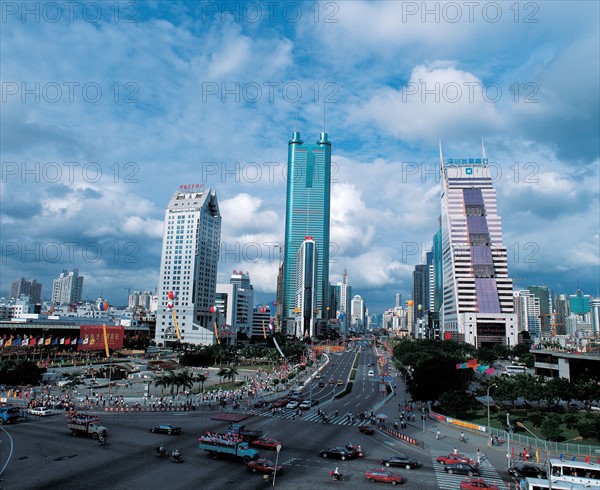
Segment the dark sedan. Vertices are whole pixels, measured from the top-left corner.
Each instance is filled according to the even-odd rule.
[[[388,467],[402,467],[406,469],[414,469],[419,467],[420,465],[417,461],[404,455],[396,455],[391,457],[382,459],[381,462],[384,465]]]
[[[445,465],[444,468],[445,471],[450,474],[461,474],[471,476],[480,476],[480,472],[479,472],[478,468],[468,463],[460,462],[451,465]]]
[[[543,469],[533,464],[527,463],[516,463],[507,470],[512,476],[519,477],[539,478],[546,479],[546,471]]]
[[[150,428],[150,431],[154,433],[162,433],[170,435],[175,434],[181,434],[182,431],[180,427],[174,426],[170,424],[162,424],[160,425],[154,426]]]
[[[349,451],[343,447],[335,447],[325,450],[321,450],[320,455],[321,457],[325,458],[338,459],[343,460],[355,458],[358,455],[354,452]]]
[[[361,425],[358,430],[364,434],[367,435],[373,435],[375,432],[375,430],[373,426],[369,425]]]

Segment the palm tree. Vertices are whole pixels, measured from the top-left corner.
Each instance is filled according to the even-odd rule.
[[[175,375],[172,370],[168,370],[167,372],[162,374],[155,382],[155,387],[161,386],[164,388],[171,388],[171,394],[173,394],[173,386],[175,383]]]
[[[66,380],[66,382],[63,386],[64,388],[69,389],[73,389],[77,387],[78,385],[82,384],[81,375],[80,373],[74,372],[63,373],[62,378],[64,380]]]
[[[227,379],[232,383],[234,382],[236,377],[238,373],[236,368],[234,366],[231,366],[223,368],[218,372],[218,374],[222,379],[223,377]]]
[[[200,383],[201,383],[201,392],[203,395],[204,389],[204,384],[208,377],[204,374],[199,373],[198,375],[197,373],[195,380]]]
[[[176,377],[177,395],[179,392],[179,387],[183,387],[184,391],[187,387],[191,389],[193,387],[194,377],[190,374],[188,370],[184,370],[176,374],[175,379]]]

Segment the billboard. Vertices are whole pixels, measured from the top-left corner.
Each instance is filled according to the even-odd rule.
[[[106,335],[109,349],[118,350],[123,348],[124,332],[124,326],[107,326],[105,327],[101,325],[80,325],[80,342],[78,342],[77,351],[105,350],[104,331],[106,328]]]

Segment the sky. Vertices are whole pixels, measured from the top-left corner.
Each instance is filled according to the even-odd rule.
[[[439,141],[445,158],[482,157],[482,139],[491,165],[511,275],[517,287],[546,284],[555,292],[600,295],[599,112],[599,3],[590,1],[490,2],[311,1],[307,2],[24,2],[1,2],[1,64],[0,295],[7,297],[11,282],[21,276],[43,283],[42,297],[50,298],[52,281],[65,269],[78,268],[84,277],[84,299],[104,298],[114,305],[126,305],[128,290],[154,290],[158,284],[164,213],[170,198],[182,185],[201,184],[216,191],[223,220],[218,282],[228,282],[232,270],[248,271],[259,302],[274,301],[285,219],[287,145],[296,127],[305,143],[315,143],[324,129],[332,143],[332,185],[330,282],[336,284],[346,268],[354,294],[361,294],[372,315],[393,306],[396,291],[409,300],[414,266],[425,261],[440,214]]]

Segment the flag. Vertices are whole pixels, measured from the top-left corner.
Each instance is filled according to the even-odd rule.
[[[95,343],[95,339],[93,338],[91,338],[89,342],[90,345],[93,345]]]
[[[51,342],[52,338],[50,337],[46,339],[45,340],[45,344],[43,345],[51,345]]]
[[[24,337],[21,342],[21,345],[24,346],[28,346],[29,344],[29,340],[26,335],[25,337],[24,335]]]
[[[66,338],[65,341],[65,345],[70,345],[71,343],[71,338]]]
[[[60,345],[64,345],[65,341],[65,338],[64,337],[60,339]]]
[[[571,460],[572,461],[577,461],[577,456],[578,455],[574,454]]]
[[[89,341],[89,338],[85,337],[87,338],[83,339],[82,344],[84,345],[88,345]]]
[[[39,346],[44,345],[44,338],[43,336],[38,339],[38,343],[37,343]]]
[[[5,339],[5,337],[1,339],[0,340],[0,347],[2,347],[4,343]]]
[[[58,345],[58,337],[57,337],[53,339],[51,343],[51,345],[54,345],[52,346]]]
[[[537,449],[536,450],[536,463],[539,463],[539,453]]]
[[[561,451],[559,455],[559,459],[562,461],[564,457],[564,455],[562,451]]]
[[[78,343],[80,345],[82,345],[84,343],[84,339],[83,338],[79,338]]]
[[[9,339],[6,340],[5,345],[7,347],[12,345],[13,338],[12,334]]]
[[[585,463],[588,463],[589,465],[590,459],[590,455],[587,455],[585,459]]]
[[[14,339],[13,345],[16,346],[20,346],[21,344],[21,338],[19,334],[15,340]]]

